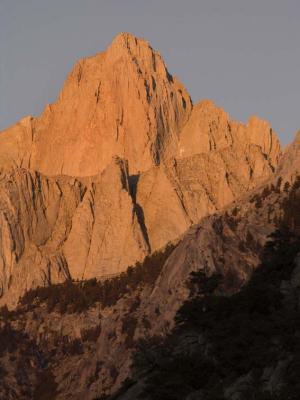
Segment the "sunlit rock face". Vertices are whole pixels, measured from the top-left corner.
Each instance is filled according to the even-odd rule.
[[[142,171],[160,163],[161,158],[175,153],[179,131],[189,117],[192,105],[189,95],[181,84],[169,74],[159,53],[153,50],[147,42],[125,33],[117,36],[106,51],[77,62],[68,76],[56,102],[47,106],[40,117],[31,121],[30,126],[18,128],[23,130],[27,129],[27,139],[30,143],[26,149],[30,157],[22,163],[47,175],[59,175],[86,176],[98,174],[110,163],[112,156],[116,155],[129,160],[131,173]]]
[[[233,120],[221,109],[208,99],[193,106],[189,95],[181,83],[169,73],[160,55],[146,41],[122,32],[113,41],[106,51],[77,62],[70,73],[55,103],[47,106],[40,117],[27,117],[0,134],[0,217],[2,221],[0,231],[0,276],[2,303],[16,304],[18,297],[31,287],[58,282],[70,277],[76,279],[99,278],[116,274],[178,237],[203,217],[219,210],[273,175],[281,154],[280,143],[268,123],[253,116],[245,126]]]

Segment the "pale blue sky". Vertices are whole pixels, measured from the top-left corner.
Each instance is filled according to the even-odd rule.
[[[104,49],[118,32],[127,31],[147,39],[163,56],[171,73],[178,76],[188,89],[194,102],[204,98],[211,98],[234,118],[245,122],[252,113],[269,120],[284,144],[291,141],[300,125],[299,95],[300,89],[300,0],[102,0],[0,0],[0,129],[7,127],[23,116],[29,114],[38,115],[47,103],[54,101],[71,66],[79,58],[93,54]]]

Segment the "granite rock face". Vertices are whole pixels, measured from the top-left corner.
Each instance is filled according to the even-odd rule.
[[[202,272],[207,278],[219,273],[222,277],[222,294],[227,297],[243,289],[260,263],[260,257],[271,234],[279,227],[286,200],[292,198],[297,211],[299,195],[299,179],[291,180],[288,191],[285,176],[293,176],[293,166],[290,162],[291,153],[295,164],[299,158],[299,145],[296,141],[290,148],[277,171],[271,178],[214,214],[205,217],[172,242],[174,246],[163,260],[153,280],[142,279],[122,297],[113,288],[119,287],[117,280],[112,280],[116,285],[110,286],[111,296],[117,300],[108,305],[99,298],[79,312],[72,309],[77,300],[71,297],[66,300],[70,307],[60,308],[57,293],[62,293],[67,287],[57,292],[57,286],[52,288],[58,306],[48,310],[49,298],[22,303],[12,314],[10,321],[17,343],[11,353],[19,362],[11,363],[7,350],[0,352],[1,366],[7,371],[0,392],[6,399],[13,390],[20,394],[25,385],[27,393],[36,388],[43,377],[41,370],[52,379],[52,386],[46,386],[42,380],[43,391],[57,399],[75,398],[92,400],[113,393],[112,399],[129,400],[140,398],[144,388],[145,379],[154,369],[133,375],[131,369],[132,355],[143,348],[139,340],[152,338],[154,342],[170,331],[174,325],[174,318],[178,310],[191,294],[187,283],[192,272]],[[299,254],[295,269],[290,269],[291,275],[287,281],[287,274],[281,285],[283,293],[295,308],[299,301]],[[206,346],[206,342],[201,335],[192,330],[180,338],[179,351],[189,355],[198,344]],[[113,164],[100,180],[119,170],[126,172],[126,164],[116,158]],[[271,386],[274,367],[266,361],[263,376],[263,383]],[[239,391],[240,376],[233,375],[233,384],[224,379],[224,388],[235,393]],[[287,363],[279,374],[279,384],[288,367]],[[151,348],[146,341],[145,350],[151,361]],[[0,334],[3,338],[3,318],[0,313]],[[29,366],[18,370],[18,365],[24,365],[24,353]],[[127,377],[132,379],[118,391]],[[293,211],[292,216],[299,223],[299,216]],[[15,382],[13,377],[29,375]],[[139,199],[132,191],[133,203]],[[25,339],[17,337],[20,332],[25,333]],[[23,347],[27,346],[25,353],[18,350]],[[128,193],[125,179],[125,186],[124,194]],[[156,168],[155,177],[161,170]],[[24,398],[32,399],[28,393]],[[283,268],[291,268],[284,263]],[[160,218],[163,222],[163,211]],[[265,376],[268,370],[272,372]]]
[[[211,101],[205,100],[193,105],[185,89],[167,70],[161,57],[148,43],[129,34],[119,34],[106,51],[77,63],[70,74],[56,103],[48,106],[39,118],[27,117],[0,134],[0,303],[16,309],[10,312],[4,307],[0,312],[0,376],[4,384],[0,386],[0,398],[43,398],[43,394],[58,399],[93,399],[116,392],[114,399],[133,400],[142,394],[145,375],[133,379],[126,388],[117,393],[124,380],[129,377],[132,358],[138,339],[163,337],[174,325],[174,316],[191,294],[187,283],[192,272],[201,272],[207,277],[218,274],[223,276],[222,291],[227,297],[241,290],[260,263],[260,256],[271,234],[279,227],[284,216],[289,226],[299,237],[299,213],[300,135],[282,152],[277,138],[268,123],[252,116],[245,125],[234,121]],[[299,253],[290,277],[282,281],[282,293],[299,308]],[[34,295],[34,290],[17,306],[19,297],[32,288],[65,282],[70,279],[86,282],[51,286],[40,290],[49,297]],[[189,353],[202,338],[191,333],[180,342],[180,351]],[[144,258],[135,271],[143,271],[138,280],[131,270],[120,278],[98,283],[84,280],[92,278],[102,280],[116,276]],[[227,398],[234,398],[245,378],[238,377],[232,386],[226,387]],[[272,377],[278,373],[265,364],[266,385],[272,387]],[[295,209],[289,210],[286,204],[289,199],[294,201]],[[171,241],[174,247],[165,247]]]
[[[70,233],[63,247],[64,252],[71,276],[75,279],[88,279],[98,277],[108,276],[122,272],[128,266],[144,258],[149,251],[147,240],[136,206],[130,194],[127,163],[117,157],[105,170],[100,176],[98,180],[94,181],[74,215]]]
[[[77,279],[100,278],[117,274],[136,262],[175,239],[203,217],[219,210],[272,176],[281,156],[280,143],[267,122],[252,117],[246,125],[233,121],[223,110],[206,100],[194,105],[182,84],[168,72],[160,55],[145,41],[123,32],[116,37],[106,51],[76,63],[68,77],[56,103],[47,106],[40,117],[27,117],[0,134],[1,209],[0,266],[1,303],[16,304],[18,297],[31,287],[58,282],[67,278]]]
[[[189,120],[182,131],[180,136],[179,149],[180,156],[184,157],[200,153],[208,153],[215,150],[221,150],[231,146],[235,148],[239,147],[245,152],[249,151],[249,147],[254,146],[258,147],[263,155],[268,158],[271,166],[276,166],[278,162],[278,157],[280,153],[280,144],[268,122],[261,120],[253,115],[245,125],[230,119],[229,115],[220,108],[216,107],[212,101],[208,100],[203,100],[193,107],[193,111]]]
[[[26,126],[22,123],[13,128],[10,136],[14,135],[16,146],[21,142],[27,141],[20,145],[26,149],[26,157],[19,153],[17,163],[48,175],[90,176],[98,174],[108,165],[115,154],[130,161],[130,172],[135,173],[157,165],[163,157],[175,153],[179,132],[189,117],[192,106],[189,95],[181,84],[169,74],[159,53],[153,50],[148,43],[129,34],[123,33],[116,37],[106,51],[77,62],[68,76],[56,102],[47,106],[40,117],[26,121]],[[17,151],[10,138],[0,145],[15,158]]]
[[[80,182],[73,178],[64,177],[56,178],[47,178],[39,173],[23,169],[15,169],[1,173],[0,190],[0,217],[1,221],[0,234],[0,274],[2,301],[14,304],[20,295],[32,287],[43,284],[63,281],[70,276],[67,264],[60,249],[69,233],[73,215],[83,196],[84,190]]]
[[[277,165],[281,153],[279,141],[267,123],[254,117],[245,125],[232,121],[225,112],[209,101],[202,101],[194,107],[190,118],[180,134],[179,145],[177,155],[164,162],[160,167],[142,173],[137,183],[137,202],[143,209],[151,247],[155,251],[168,239],[174,239],[191,225],[197,223],[202,217],[220,210],[235,199],[249,191],[272,175]]]

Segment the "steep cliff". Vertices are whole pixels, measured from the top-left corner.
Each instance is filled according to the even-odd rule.
[[[53,104],[47,106],[40,117],[30,120],[26,127],[21,123],[9,131],[15,137],[9,141],[2,138],[1,151],[7,153],[17,163],[48,175],[88,176],[98,174],[110,163],[112,156],[117,155],[130,161],[130,173],[137,173],[160,163],[161,158],[175,153],[179,131],[188,119],[192,106],[190,98],[183,86],[169,74],[161,57],[147,42],[126,33],[121,33],[113,41],[106,51],[77,62],[67,78],[57,101]],[[21,137],[28,142],[26,149],[26,162],[23,154],[19,154],[16,161],[16,147]]]
[[[23,398],[42,398],[47,395],[57,399],[97,399],[114,392],[112,399],[156,398],[170,392],[175,399],[191,399],[201,395],[205,400],[217,395],[232,400],[240,396],[244,400],[254,387],[258,394],[265,391],[265,398],[274,387],[278,391],[293,379],[288,366],[297,367],[298,354],[293,350],[300,330],[296,327],[299,296],[297,245],[299,238],[300,217],[298,212],[299,196],[299,170],[295,167],[300,143],[296,140],[287,153],[274,177],[232,203],[221,211],[205,217],[176,240],[172,246],[148,257],[126,272],[105,282],[90,281],[61,284],[29,291],[14,312],[1,311],[1,338],[13,337],[16,345],[8,351],[5,347],[0,354],[1,364],[6,373],[1,394],[12,399],[12,393],[27,393]],[[284,235],[282,246],[272,234],[285,225],[295,237]],[[29,366],[25,371],[18,369],[19,362],[12,369],[9,354],[21,362],[26,359]],[[188,327],[172,330],[178,310]],[[210,381],[206,379],[206,367],[227,377],[220,383],[212,373]],[[240,335],[229,336],[220,324],[234,332],[240,329],[239,320],[245,328]],[[255,270],[258,282],[249,289],[248,284]],[[215,348],[219,336],[226,341],[226,347]],[[277,359],[262,358],[260,354],[270,355],[272,349]],[[284,344],[282,332],[289,337],[289,342]],[[16,375],[23,376],[17,382],[13,380]],[[258,342],[246,342],[254,336]],[[175,386],[174,375],[181,386]],[[293,327],[285,332],[284,325]],[[290,163],[290,157],[294,157],[294,164]],[[161,384],[153,386],[155,379]],[[180,365],[180,375],[175,375]],[[287,175],[294,178],[285,181]],[[291,391],[298,389],[291,385]]]
[[[205,216],[214,213],[273,175],[281,154],[280,143],[268,124],[253,116],[246,125],[231,120],[225,112],[207,100],[193,106],[188,94],[180,82],[168,72],[160,55],[145,41],[123,32],[116,37],[106,51],[76,63],[66,81],[57,101],[47,107],[38,118],[27,117],[0,134],[1,208],[0,264],[1,302],[14,306],[25,290],[41,285],[60,282],[65,279],[104,278],[121,272],[150,253],[163,247]]]
[[[125,400],[141,398],[204,399],[248,399],[254,388],[267,400],[274,389],[278,395],[289,385],[296,394],[299,333],[299,214],[300,136],[282,153],[277,137],[268,123],[252,116],[245,125],[233,120],[212,102],[206,100],[194,105],[181,83],[168,72],[161,57],[148,43],[129,34],[119,34],[105,52],[78,62],[69,75],[57,101],[47,107],[39,118],[27,117],[0,134],[0,281],[1,295],[0,326],[0,397],[7,399],[85,399],[108,398]],[[286,237],[276,238],[273,233],[282,228],[290,230]]]

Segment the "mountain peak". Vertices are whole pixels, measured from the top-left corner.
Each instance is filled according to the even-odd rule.
[[[121,45],[125,45],[126,47],[142,45],[147,45],[145,46],[151,47],[149,43],[149,42],[130,33],[126,32],[119,32],[113,39],[111,43],[110,47],[115,46]]]
[[[116,35],[108,47],[106,52],[110,54],[113,53],[118,53],[118,57],[125,53],[124,51],[129,54],[138,58],[143,57],[153,57],[155,53],[158,54],[145,39],[139,38],[132,34],[127,32],[123,32]],[[139,61],[141,60],[136,60]]]
[[[175,155],[179,132],[189,117],[192,107],[190,96],[181,84],[169,74],[161,57],[146,41],[128,33],[121,33],[116,36],[107,50],[95,56],[80,60],[75,64],[64,85],[57,102],[47,107],[41,116],[34,120],[34,137],[28,129],[28,137],[32,143],[27,150],[30,154],[25,159],[30,161],[30,167],[49,176],[57,175],[84,176],[93,176],[104,170],[114,155],[128,160],[130,172],[144,171],[160,163],[163,158]],[[2,153],[6,153],[5,147]]]
[[[158,73],[162,76],[166,76],[173,79],[169,73],[161,56],[158,51],[154,50],[151,46],[149,42],[144,39],[135,36],[129,33],[119,33],[112,41],[106,52],[106,56],[112,63],[124,57],[126,58],[135,64],[139,73]]]

